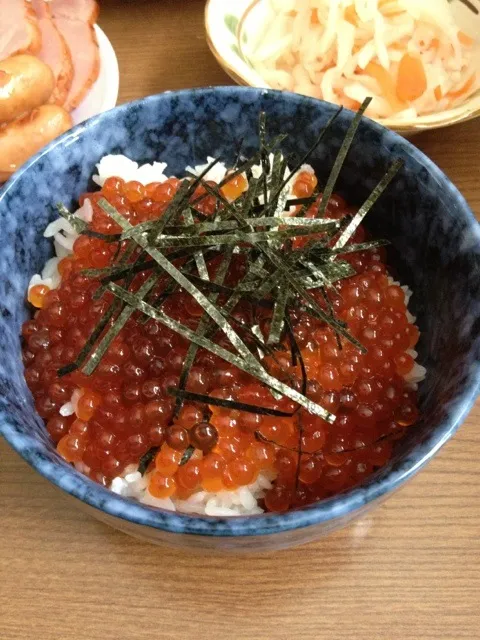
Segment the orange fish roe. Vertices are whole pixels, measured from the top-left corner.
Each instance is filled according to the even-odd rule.
[[[293,192],[296,197],[301,198],[308,197],[312,195],[318,182],[314,172],[302,171],[298,175],[294,184],[293,188]]]
[[[28,302],[37,308],[42,308],[44,303],[45,296],[50,290],[48,286],[39,284],[34,286],[30,288],[28,295]]]
[[[294,307],[290,310],[293,332],[308,374],[307,396],[337,416],[332,425],[285,398],[277,400],[261,382],[200,347],[187,380],[186,390],[292,414],[275,416],[185,401],[178,415],[174,415],[174,401],[167,389],[177,386],[189,344],[186,340],[154,320],[134,313],[110,345],[91,377],[78,370],[58,378],[57,369],[73,362],[114,299],[110,292],[96,300],[100,281],[81,274],[83,269],[104,267],[123,256],[128,244],[82,235],[75,240],[72,256],[60,260],[61,285],[55,291],[39,285],[30,289],[29,300],[39,311],[23,325],[25,376],[39,413],[60,455],[69,462],[82,462],[90,477],[106,486],[130,464],[136,464],[153,447],[159,448],[149,467],[149,492],[153,497],[186,499],[195,491],[215,492],[252,484],[261,472],[276,478],[273,487],[266,493],[263,507],[276,512],[322,499],[355,485],[390,460],[394,440],[419,419],[416,397],[403,378],[413,370],[414,360],[407,351],[415,346],[420,331],[408,320],[404,291],[389,281],[383,248],[342,255],[357,275],[338,282],[329,299],[338,317],[347,323],[350,333],[369,349],[364,355],[344,339],[340,345],[331,327]],[[83,195],[80,204],[88,197],[94,210],[90,230],[107,235],[119,233],[120,229],[97,204],[103,196],[134,225],[160,217],[180,186],[176,178],[146,186],[114,177],[107,179],[101,191]],[[177,290],[163,301],[161,311],[195,330],[203,311],[184,291]],[[292,362],[287,340],[262,362],[272,375],[301,387],[301,367]],[[258,323],[266,335],[272,315],[271,308],[259,307],[244,298],[233,313],[249,326]],[[314,174],[302,170],[292,188],[297,198],[312,196],[318,184]],[[203,215],[213,214],[219,202],[201,185],[190,199]],[[248,268],[242,254],[233,256],[225,282],[234,286]],[[248,186],[241,174],[224,184],[221,193],[230,200],[237,198]],[[353,212],[339,196],[332,196],[325,215],[338,220]],[[82,389],[73,417],[59,416],[59,408],[71,399],[74,389]],[[141,286],[149,272],[134,275],[132,288]],[[367,237],[364,229],[359,227],[351,241],[360,243]],[[220,263],[217,255],[206,263],[212,276]],[[168,282],[160,279],[151,294],[158,297]],[[313,289],[310,293],[323,308],[326,304],[321,292]],[[304,215],[316,217],[320,196]],[[293,249],[303,246],[304,238],[293,242]],[[127,260],[137,260],[138,248]],[[220,333],[214,341],[224,344]]]
[[[232,201],[238,198],[248,187],[248,183],[245,177],[241,173],[224,184],[221,188],[221,192],[228,200]]]
[[[77,417],[82,420],[86,421],[90,420],[95,412],[95,410],[100,404],[102,400],[102,396],[95,392],[90,390],[86,389],[80,397],[77,404],[76,413]]]

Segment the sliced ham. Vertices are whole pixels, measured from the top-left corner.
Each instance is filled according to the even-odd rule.
[[[56,84],[50,102],[61,106],[65,103],[73,82],[74,68],[70,50],[64,38],[54,22],[51,7],[51,3],[44,0],[32,0],[32,5],[37,17],[37,21],[42,35],[42,46],[37,56],[50,67],[54,74]]]
[[[36,18],[35,13],[30,3],[25,0],[0,0],[0,61],[13,55],[24,53],[37,54],[41,47],[41,33]]]
[[[51,0],[55,17],[67,18],[74,20],[79,20],[87,23],[93,26],[98,18],[99,10],[99,6],[95,0]]]
[[[100,60],[97,40],[93,27],[89,24],[78,20],[56,17],[55,23],[60,32],[69,46],[74,66],[74,73],[72,83],[64,105],[65,109],[70,111],[77,107],[81,102],[98,77],[100,66]]]

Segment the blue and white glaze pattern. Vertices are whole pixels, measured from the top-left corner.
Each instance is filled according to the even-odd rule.
[[[181,515],[156,510],[115,495],[79,474],[56,455],[24,381],[19,338],[20,325],[26,317],[25,292],[31,274],[39,271],[51,252],[50,243],[41,236],[44,229],[55,216],[54,204],[61,201],[70,207],[87,188],[96,163],[106,153],[123,153],[138,161],[166,160],[170,173],[179,175],[187,164],[203,163],[208,155],[219,156],[228,163],[235,158],[241,144],[246,154],[255,149],[258,112],[267,111],[269,135],[284,132],[291,134],[282,150],[302,156],[336,107],[294,94],[238,87],[226,87],[160,94],[120,107],[79,125],[39,153],[12,178],[0,194],[0,356],[0,432],[17,452],[39,472],[68,493],[84,502],[97,517],[133,535],[178,546],[236,550],[270,550],[312,540],[344,524],[384,498],[420,469],[456,431],[475,400],[480,388],[480,229],[461,194],[430,160],[403,138],[364,118],[340,178],[338,189],[351,203],[361,203],[395,156],[405,159],[404,169],[368,217],[370,229],[392,241],[392,260],[402,281],[412,286],[414,309],[423,335],[419,346],[420,362],[428,368],[428,376],[421,389],[422,421],[398,447],[393,462],[363,486],[344,495],[282,515],[265,515],[230,519]],[[353,113],[344,111],[311,160],[320,178],[326,177]]]

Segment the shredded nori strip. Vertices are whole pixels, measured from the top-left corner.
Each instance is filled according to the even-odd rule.
[[[179,466],[182,466],[186,464],[190,459],[195,451],[195,448],[191,445],[189,445],[185,450],[180,461]]]
[[[146,472],[148,468],[153,461],[160,448],[160,447],[156,446],[149,449],[140,459],[138,468],[138,472],[143,476]]]
[[[169,387],[168,391],[171,395],[194,402],[227,408],[234,410],[262,415],[281,417],[290,417],[294,414],[279,410],[235,401],[187,391],[173,387]]]
[[[266,343],[270,345],[279,343],[284,326],[284,322],[288,301],[290,294],[290,289],[286,284],[281,282],[278,288],[278,295],[274,306],[269,335]]]
[[[323,192],[321,200],[319,204],[318,213],[319,217],[324,217],[327,206],[336,184],[339,175],[351,146],[363,114],[373,98],[366,98],[353,119],[349,127],[346,135],[343,141]]]
[[[284,260],[279,254],[264,244],[260,242],[257,246],[263,252],[279,271],[290,285],[305,301],[308,307],[312,308],[321,319],[341,334],[361,351],[365,351],[361,344],[352,336],[337,321],[326,314],[318,305],[315,300],[307,291],[291,274],[288,268],[285,267]],[[231,212],[241,225],[248,228],[240,212],[220,195],[215,188],[202,181],[203,186],[214,195],[217,195],[224,203],[229,212]],[[149,252],[153,258],[153,253]]]
[[[271,240],[277,240],[282,241],[290,238],[306,236],[317,234],[325,229],[321,222],[320,225],[314,225],[304,228],[297,226],[281,230],[275,229],[264,231],[246,233],[238,230],[233,231],[227,234],[196,236],[189,235],[175,236],[161,235],[153,245],[158,248],[187,247],[198,247],[226,245],[235,245],[243,243],[254,244],[258,242],[265,242]],[[277,225],[282,225],[282,219],[277,217]]]
[[[179,389],[184,389],[186,385],[188,377],[198,351],[198,346],[192,342],[189,347],[184,361],[179,381]],[[227,273],[231,262],[232,252],[231,248],[226,251],[221,264],[216,274],[214,282],[218,284],[222,284]],[[204,313],[199,322],[196,332],[199,336],[205,335],[211,325],[211,319]],[[174,415],[177,416],[183,404],[182,398],[179,395],[176,400]],[[214,293],[208,298],[212,303],[216,302],[219,294]]]
[[[135,310],[131,307],[124,308],[99,344],[90,355],[88,360],[82,372],[86,375],[91,375],[94,371],[113,340],[126,323]],[[141,299],[155,286],[157,280],[157,276],[154,272],[140,288],[136,295]]]
[[[301,218],[302,217],[281,216],[273,217],[269,216],[267,217],[259,217],[245,218],[244,222],[250,226],[255,227],[266,227],[283,225],[299,227],[307,227],[311,226],[318,227],[320,231],[325,231],[331,229],[338,229],[340,225],[339,221],[331,219]],[[209,221],[193,225],[177,226],[169,226],[165,230],[170,232],[177,231],[183,231],[186,233],[194,232],[199,233],[220,231],[235,230],[239,228],[237,220],[217,220],[213,222]],[[136,225],[135,229],[139,229],[140,225]]]
[[[87,228],[87,223],[69,211],[62,203],[57,203],[56,208],[60,216],[64,218],[72,227],[76,232],[80,234],[85,232]]]
[[[285,317],[285,321],[288,333],[292,354],[292,361],[294,356],[296,361],[298,361],[300,365],[302,377],[301,393],[306,396],[306,392],[308,383],[308,378],[305,365],[302,354],[295,337],[291,320],[289,312],[287,312]]]
[[[121,241],[121,234],[105,234],[91,230],[92,229],[85,228],[81,233],[86,236],[91,237],[102,240],[107,243],[112,243]]]
[[[196,288],[180,270],[176,267],[159,251],[150,245],[146,239],[141,236],[133,236],[137,243],[144,248],[165,272],[178,282],[177,283],[196,299],[196,300],[219,326],[226,335],[239,354],[248,360],[253,370],[262,369],[260,364],[252,357],[250,352],[241,339],[232,328],[223,315],[218,309],[200,290]],[[101,199],[98,204],[102,208],[123,228],[129,228],[131,224],[103,199]]]
[[[140,299],[138,295],[134,295],[112,283],[108,287],[115,295],[132,307],[148,315],[184,337],[206,349],[242,370],[256,377],[267,385],[298,403],[312,413],[321,417],[328,422],[334,422],[335,416],[307,398],[294,389],[286,385],[269,374],[258,364],[258,368],[252,369],[249,362],[227,350],[200,336],[187,327],[158,311]],[[246,349],[247,353],[251,356],[250,350]]]
[[[320,144],[328,131],[337,118],[343,110],[343,106],[339,108],[336,112],[328,121],[318,137],[297,164],[287,177],[286,177],[278,188],[274,197],[278,197],[283,190],[291,180],[295,174],[310,157]]]
[[[114,302],[102,317],[92,333],[79,353],[75,361],[59,369],[57,372],[58,377],[62,377],[72,372],[81,367],[87,358],[93,346],[109,322],[122,305],[117,301]]]
[[[362,206],[343,232],[341,234],[334,247],[334,250],[342,249],[352,236],[365,216],[383,193],[392,180],[403,166],[405,162],[401,159],[397,159],[392,164],[385,175],[379,182],[369,197]]]
[[[195,251],[194,256],[199,276],[205,280],[209,280],[208,270],[203,253],[200,251]],[[191,212],[188,208],[184,213],[184,216],[188,224],[194,224],[194,220]]]

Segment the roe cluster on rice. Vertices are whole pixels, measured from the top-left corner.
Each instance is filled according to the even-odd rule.
[[[416,361],[419,331],[407,307],[411,292],[390,277],[383,242],[372,240],[358,218],[359,213],[338,195],[322,196],[312,166],[300,165],[291,170],[273,140],[263,153],[230,169],[209,157],[206,165],[186,169],[186,178],[167,177],[164,162],[141,166],[124,156],[107,156],[99,162],[94,180],[101,189],[81,196],[79,209],[50,223],[44,236],[53,238],[56,254],[30,282],[28,298],[37,311],[23,326],[25,375],[38,411],[61,456],[86,475],[124,497],[169,510],[213,516],[250,515],[282,511],[317,501],[353,487],[390,460],[394,444],[419,418],[416,389],[426,372]]]

